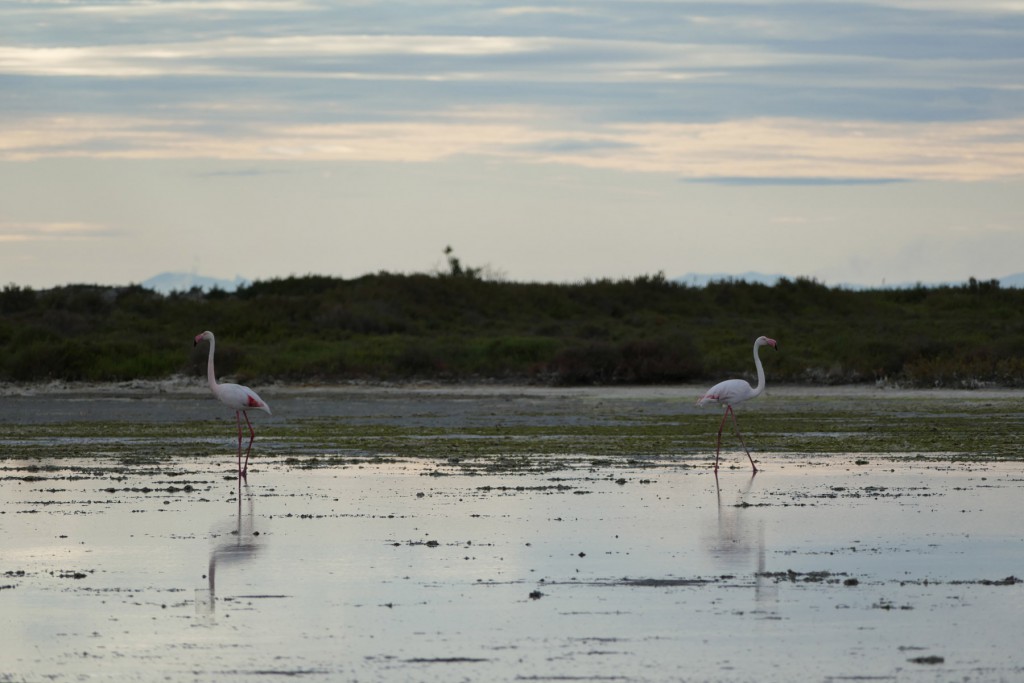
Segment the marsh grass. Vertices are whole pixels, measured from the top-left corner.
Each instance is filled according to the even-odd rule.
[[[809,279],[783,280],[772,287],[731,280],[693,288],[655,276],[565,284],[498,282],[464,275],[381,274],[351,279],[311,276],[256,282],[233,293],[192,291],[164,295],[139,287],[68,286],[39,292],[9,284],[0,293],[0,381],[110,381],[204,374],[205,349],[192,349],[192,336],[207,328],[218,333],[218,373],[244,381],[447,380],[496,380],[561,385],[680,383],[751,375],[750,346],[756,336],[767,333],[780,341],[782,351],[764,359],[772,382],[827,384],[874,382],[923,387],[1024,386],[1024,291],[973,280],[956,287],[856,291],[827,287]]]

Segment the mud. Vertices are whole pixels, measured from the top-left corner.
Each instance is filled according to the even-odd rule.
[[[211,416],[218,408],[200,390],[187,386],[150,394],[151,387],[9,388],[0,392],[0,608],[5,618],[0,681],[161,680],[339,680],[892,681],[1017,680],[1024,677],[1019,624],[1024,601],[1024,532],[1019,513],[1024,474],[1010,447],[995,452],[907,450],[869,453],[762,449],[768,430],[806,410],[839,422],[826,435],[891,415],[994,414],[987,426],[1010,443],[1014,393],[938,395],[783,391],[739,418],[760,427],[747,436],[763,471],[752,477],[734,442],[722,453],[728,466],[715,477],[706,445],[718,425],[714,413],[691,411],[691,396],[669,390],[565,391],[524,388],[347,388],[342,391],[294,388],[263,392],[276,414],[260,422],[247,482],[234,476],[233,416]],[[695,436],[643,447],[651,423]]]

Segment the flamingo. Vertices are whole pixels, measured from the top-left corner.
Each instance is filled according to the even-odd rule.
[[[762,335],[754,341],[753,352],[758,382],[756,387],[752,387],[747,381],[740,379],[731,379],[723,381],[713,386],[698,400],[697,405],[702,406],[712,403],[726,406],[718,432],[717,440],[715,468],[716,476],[719,466],[719,456],[722,432],[726,419],[731,413],[737,434],[747,454],[755,474],[758,471],[740,432],[737,419],[733,410],[733,406],[747,400],[757,397],[765,390],[765,374],[759,355],[759,348],[766,345],[778,350],[778,345],[775,340]]]
[[[247,465],[255,433],[247,414],[247,410],[252,409],[262,410],[271,415],[270,407],[259,397],[257,393],[248,387],[232,383],[217,383],[214,368],[215,338],[211,331],[205,331],[195,337],[194,346],[205,340],[209,340],[209,351],[207,372],[209,385],[215,397],[235,411],[238,430],[238,468],[239,478],[245,478],[247,473]],[[241,445],[243,437],[241,423],[241,416],[245,416],[250,432],[250,437],[244,465],[241,456]]]

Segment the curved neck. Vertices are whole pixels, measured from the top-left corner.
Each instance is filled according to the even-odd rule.
[[[209,339],[209,345],[208,366],[207,370],[208,380],[211,389],[216,389],[217,384],[214,365],[215,339],[212,335]]]
[[[753,353],[757,374],[757,384],[753,391],[751,398],[758,396],[765,390],[765,375],[763,367],[759,357],[759,347],[756,343],[753,349]],[[211,371],[212,369],[212,354],[211,356]]]

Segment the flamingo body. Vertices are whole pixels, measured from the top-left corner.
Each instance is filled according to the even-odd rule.
[[[215,387],[211,387],[216,398],[232,409],[241,411],[253,409],[262,410],[271,415],[269,407],[259,396],[255,391],[246,386],[230,383],[219,383]]]
[[[729,379],[712,386],[698,402],[699,407],[712,403],[730,406],[740,403],[756,396],[755,390],[747,381],[740,379]]]
[[[266,402],[261,399],[255,391],[246,386],[232,383],[217,383],[214,369],[215,337],[211,331],[205,331],[195,337],[194,342],[196,346],[202,341],[209,340],[209,351],[207,368],[208,382],[211,390],[216,398],[236,412],[236,421],[238,429],[238,470],[240,479],[247,475],[247,464],[254,439],[255,433],[247,414],[247,410],[262,410],[268,414],[272,414],[270,409]],[[250,439],[247,450],[244,465],[241,456],[241,445],[243,437],[240,419],[244,416],[250,432]]]
[[[753,388],[747,381],[740,379],[731,379],[720,382],[709,389],[697,402],[698,407],[710,404],[725,405],[725,411],[718,431],[716,451],[715,470],[718,471],[722,429],[728,416],[732,416],[737,435],[746,452],[755,473],[757,469],[743,439],[733,407],[738,404],[758,396],[765,390],[765,375],[759,355],[759,348],[766,345],[778,350],[778,345],[775,340],[761,335],[754,341],[753,352],[758,381],[757,386]]]

